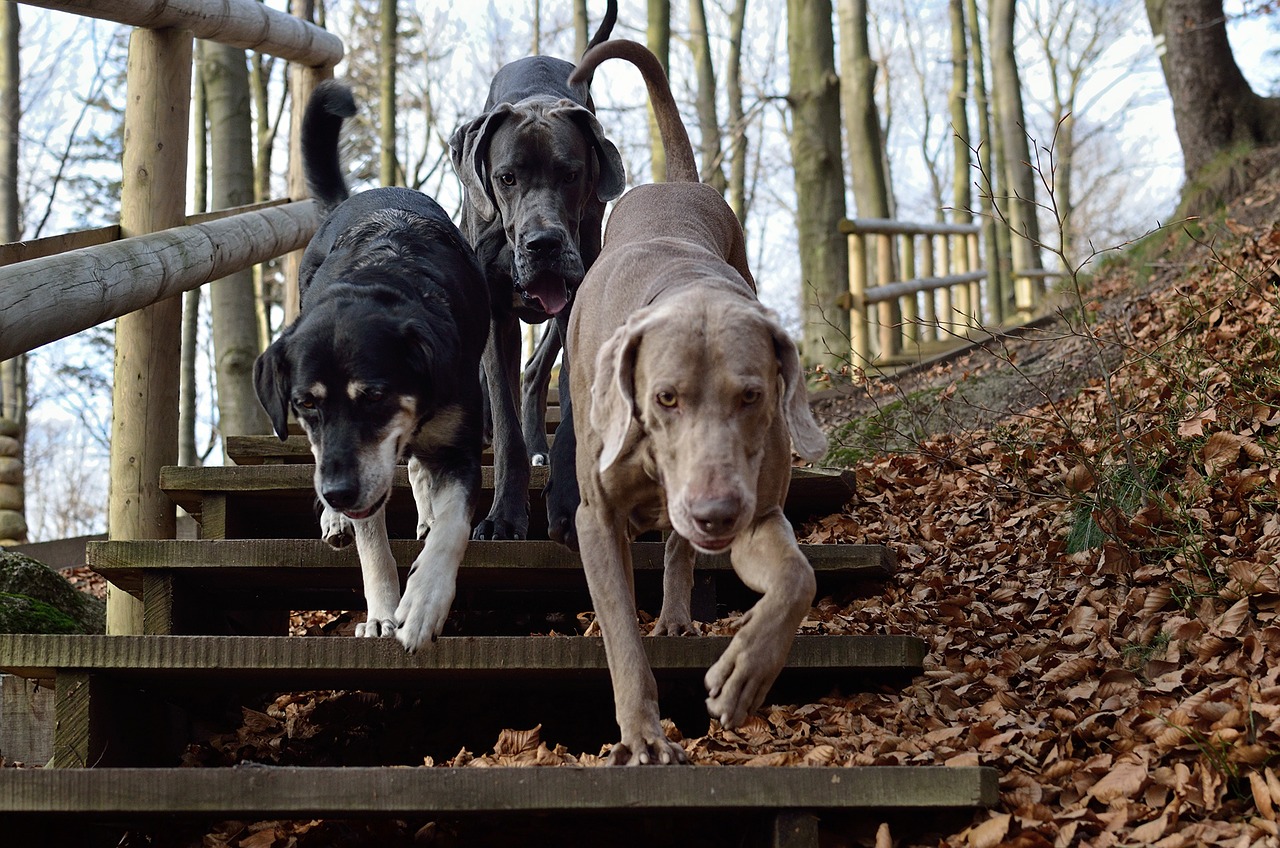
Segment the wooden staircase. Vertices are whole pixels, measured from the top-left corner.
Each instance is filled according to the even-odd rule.
[[[996,775],[990,768],[872,767],[423,768],[424,756],[442,763],[461,750],[488,752],[503,729],[541,727],[541,738],[574,751],[595,752],[618,737],[602,640],[580,634],[589,621],[590,600],[577,556],[544,538],[543,469],[535,469],[530,491],[533,541],[471,543],[446,634],[427,649],[409,656],[392,640],[286,635],[290,610],[363,608],[355,550],[333,551],[320,542],[306,446],[264,436],[227,440],[236,466],[163,469],[160,486],[202,524],[200,541],[96,542],[89,562],[115,586],[144,600],[144,636],[0,636],[0,669],[55,688],[56,722],[52,769],[0,769],[0,817],[9,832],[41,841],[15,844],[118,845],[140,833],[154,845],[185,845],[222,819],[446,819],[465,845],[565,844],[576,835],[613,845],[760,845],[817,848],[820,830],[844,834],[881,821],[934,825],[996,801]],[[321,765],[182,768],[183,755],[247,707],[255,709],[275,694],[313,689],[394,693],[404,705],[394,745],[346,752],[343,761]],[[811,703],[828,694],[900,686],[921,672],[926,646],[914,636],[800,636],[767,703]],[[725,636],[646,638],[645,646],[659,684],[662,710],[689,736],[708,727],[701,678],[729,641]],[[818,575],[819,595],[878,586],[893,571],[892,557],[880,546],[820,545],[804,549]],[[737,580],[724,556],[700,558],[692,611],[704,622],[749,606],[755,597]],[[796,469],[785,511],[794,523],[837,510],[849,496],[849,480],[840,473]],[[387,511],[394,552],[406,569],[419,549],[406,473],[402,467]],[[644,539],[633,544],[638,606],[655,613],[661,602],[662,543]]]

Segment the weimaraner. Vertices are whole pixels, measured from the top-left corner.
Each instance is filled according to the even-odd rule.
[[[574,64],[546,56],[531,56],[507,64],[494,76],[483,113],[459,127],[450,139],[452,161],[465,192],[461,226],[483,266],[490,290],[492,324],[483,364],[491,414],[495,471],[495,497],[489,514],[474,528],[475,539],[521,539],[527,534],[530,461],[526,439],[545,452],[544,421],[545,390],[533,383],[546,381],[566,327],[574,291],[598,253],[605,203],[620,196],[626,183],[622,158],[597,121],[589,92],[589,74],[571,86],[567,81]],[[550,453],[551,473],[546,495],[550,537],[576,548],[572,525],[577,504],[572,413],[568,388],[568,368],[561,366],[561,421]],[[539,404],[536,413],[526,416],[531,432],[522,433],[517,399],[520,383],[520,320],[537,323],[553,320],[557,328],[526,375],[525,405]],[[617,3],[611,0],[605,17],[591,41],[592,47],[608,38],[616,18]]]
[[[737,576],[761,595],[726,650],[705,676],[708,712],[729,728],[758,708],[787,658],[798,625],[812,604],[816,580],[781,509],[790,480],[791,444],[806,459],[822,456],[827,441],[811,415],[796,347],[773,314],[759,303],[747,263],[742,228],[718,191],[698,182],[692,149],[661,68],[653,54],[637,43],[617,40],[589,49],[573,74],[586,76],[608,57],[633,62],[644,75],[666,150],[669,182],[635,187],[618,200],[606,228],[603,250],[579,289],[567,336],[577,420],[577,471],[582,500],[576,516],[581,556],[606,649],[621,739],[609,756],[613,764],[685,762],[684,749],[666,739],[660,725],[655,681],[645,656],[636,620],[629,542],[636,533],[655,528],[671,529],[665,554],[664,600],[654,633],[671,635],[691,633],[690,596],[695,552],[728,553]]]

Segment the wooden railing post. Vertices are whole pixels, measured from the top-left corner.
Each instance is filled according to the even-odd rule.
[[[957,322],[963,335],[967,336],[971,334],[975,325],[973,304],[971,300],[968,284],[963,284],[955,287],[954,299]],[[967,238],[959,234],[948,237],[955,241],[952,253],[953,263],[951,273],[955,275],[967,274],[970,269]]]
[[[983,306],[982,284],[979,280],[969,284],[971,301],[976,324],[979,328],[990,326],[993,322],[989,321]],[[977,232],[971,232],[965,237],[968,250],[968,271],[978,270],[981,266],[981,258],[979,250],[979,238]]]
[[[851,350],[854,366],[864,368],[870,363],[871,357],[869,333],[869,318],[865,294],[867,287],[867,272],[865,238],[861,233],[851,233],[847,236],[848,246],[850,309],[850,328]]]
[[[901,350],[900,337],[901,309],[896,298],[878,303],[879,356],[883,361]],[[877,286],[885,286],[894,280],[893,243],[892,236],[886,233],[878,233],[876,238]]]
[[[112,539],[167,539],[175,536],[175,506],[159,488],[160,467],[177,463],[181,297],[173,297],[117,320],[107,529]],[[127,237],[181,225],[185,219],[186,163],[191,92],[193,41],[190,31],[135,29],[128,50],[120,233]],[[142,634],[142,603],[111,585],[108,592],[107,629],[109,634]]]
[[[906,346],[922,341],[919,306],[919,298],[915,293],[900,298],[902,320],[901,345]],[[902,233],[899,238],[901,275],[899,275],[902,280],[910,280],[915,278],[914,236],[909,233]]]

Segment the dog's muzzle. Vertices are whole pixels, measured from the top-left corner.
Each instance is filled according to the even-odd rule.
[[[526,235],[515,255],[515,293],[523,309],[539,311],[549,317],[557,315],[569,305],[572,291],[581,281],[583,274],[581,258],[568,240],[562,235],[553,231],[541,231]]]

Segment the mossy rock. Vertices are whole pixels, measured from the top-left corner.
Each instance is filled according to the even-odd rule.
[[[59,574],[48,566],[26,555],[9,551],[0,551],[0,593],[26,597],[53,608],[76,624],[78,633],[105,633],[105,602],[78,590]],[[7,631],[0,627],[0,632],[33,632],[29,631]],[[38,631],[43,632],[66,632],[62,631]]]
[[[41,601],[23,595],[0,592],[0,633],[78,634],[84,632],[79,623],[56,608]]]

